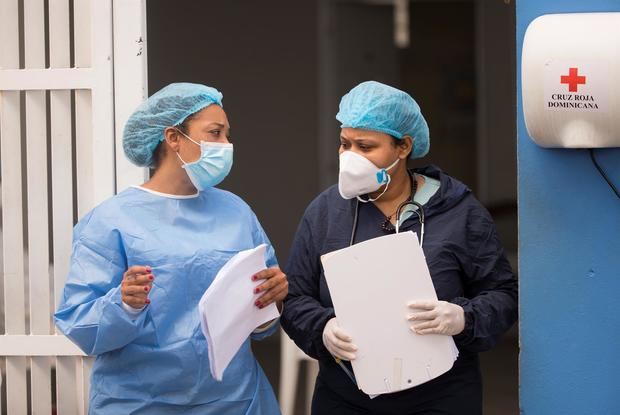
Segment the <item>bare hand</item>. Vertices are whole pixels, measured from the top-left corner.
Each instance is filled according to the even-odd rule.
[[[151,291],[154,278],[151,268],[148,266],[132,266],[125,272],[121,286],[121,293],[122,301],[128,305],[136,309],[140,309],[151,302],[148,298],[148,293]]]
[[[282,302],[288,293],[288,283],[286,275],[281,271],[279,267],[272,267],[264,270],[252,276],[252,281],[263,280],[267,280],[254,289],[254,294],[263,293],[256,302],[255,305],[259,308],[263,308],[275,302],[279,309],[281,310]]]

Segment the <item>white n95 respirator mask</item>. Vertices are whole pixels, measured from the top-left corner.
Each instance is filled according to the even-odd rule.
[[[377,201],[387,190],[392,177],[387,173],[401,160],[398,159],[388,167],[384,168],[380,168],[366,158],[359,154],[349,150],[341,153],[339,159],[340,168],[338,185],[341,196],[345,199],[351,199],[356,197],[362,202]],[[377,191],[384,184],[385,188],[381,194],[373,199],[362,199],[359,196]]]

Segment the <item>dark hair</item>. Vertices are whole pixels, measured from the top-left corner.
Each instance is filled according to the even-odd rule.
[[[392,143],[394,146],[395,147],[401,146],[403,141],[401,140],[403,139],[399,139],[393,136],[389,136],[392,138]],[[412,151],[413,151],[413,145],[408,155],[408,157],[410,156]]]
[[[152,156],[153,163],[152,170],[157,170],[159,166],[165,155],[166,150],[166,146],[163,144],[165,140],[162,140],[157,146],[153,152],[153,158]]]
[[[188,116],[179,124],[174,127],[178,128],[181,131],[186,134],[188,134],[188,130],[189,124],[195,117],[197,113],[193,113]]]
[[[157,170],[166,153],[166,146],[163,144],[165,140],[162,140],[157,146],[153,152],[153,170]],[[173,127],[176,128],[182,132],[187,135],[188,131],[189,124],[193,119],[197,113],[193,113],[186,117],[181,123]]]

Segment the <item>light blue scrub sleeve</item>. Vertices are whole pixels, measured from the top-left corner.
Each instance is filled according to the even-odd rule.
[[[268,268],[278,266],[278,262],[275,255],[275,251],[265,232],[259,222],[255,214],[252,214],[253,220],[253,238],[255,246],[257,246],[264,243],[267,244],[266,259],[266,264]],[[279,329],[279,324],[273,324],[264,331],[252,333],[250,338],[253,340],[260,341],[274,334]]]
[[[270,241],[254,213],[252,213],[252,223],[253,229],[252,233],[253,239],[255,246],[262,244],[267,244],[266,259],[266,264],[268,268],[278,266],[278,262],[275,253],[275,251]]]
[[[148,306],[139,314],[131,315],[122,308],[120,285],[127,267],[119,235],[114,231],[106,232],[99,243],[79,234],[80,224],[74,233],[73,249],[70,268],[61,302],[55,315],[55,322],[59,329],[88,355],[97,355],[124,347],[141,336],[155,336],[154,328]]]

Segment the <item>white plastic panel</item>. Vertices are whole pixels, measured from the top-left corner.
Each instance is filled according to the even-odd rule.
[[[620,13],[575,13],[540,16],[529,25],[524,38],[521,70],[523,107],[526,125],[530,137],[538,144],[544,147],[583,148],[620,147]]]

